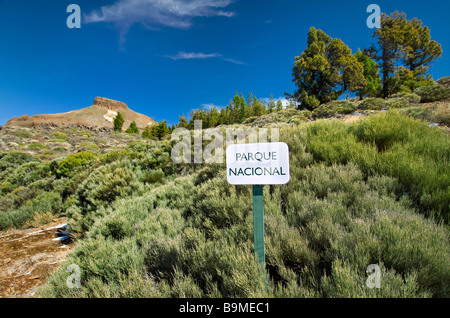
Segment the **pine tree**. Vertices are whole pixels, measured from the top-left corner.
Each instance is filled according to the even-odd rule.
[[[276,106],[273,96],[273,94],[271,94],[270,97],[267,109],[267,113],[269,113],[269,114],[275,111]]]
[[[227,123],[227,108],[225,107],[220,110],[219,119],[219,125],[222,125]]]
[[[406,19],[406,14],[396,11],[388,15],[382,13],[380,28],[374,32],[374,37],[378,37],[377,48],[374,44],[365,52],[370,54],[372,58],[378,61],[382,74],[382,79],[383,83],[382,94],[385,98],[403,89],[411,90],[431,80],[430,76],[426,74],[431,63],[442,54],[441,46],[436,41],[432,41],[428,27],[422,25],[422,22],[416,18],[409,20]]]
[[[207,120],[209,129],[210,128],[215,128],[218,124],[219,126],[220,114],[217,108],[215,107],[213,107],[209,110],[208,115],[208,120]]]
[[[281,111],[283,108],[283,104],[281,100],[279,99],[277,102],[276,106],[276,110],[279,111]]]
[[[241,96],[239,96],[237,92],[236,93],[233,100],[236,109],[237,115],[237,121],[238,123],[242,123],[248,116],[248,110],[247,105],[245,99],[241,93]]]
[[[423,26],[423,22],[416,18],[411,19],[413,20],[407,21],[410,31],[406,33],[402,49],[404,64],[414,76],[417,81],[429,79],[425,74],[429,69],[430,66],[433,61],[441,56],[442,52],[441,44],[431,39],[430,30],[427,26]],[[401,17],[406,19],[406,15]]]
[[[119,111],[114,119],[113,127],[114,131],[118,132],[122,132],[123,125],[124,123],[124,119],[121,113]]]
[[[381,80],[377,63],[371,58],[367,55],[362,52],[363,51],[358,50],[358,52],[354,55],[358,61],[358,62],[362,64],[364,70],[363,73],[365,79],[367,83],[365,86],[359,89],[357,94],[361,99],[365,96],[370,97],[374,97],[378,96],[382,89]]]
[[[183,115],[179,117],[179,122],[177,126],[179,128],[186,128],[188,126],[188,122],[187,118],[186,118],[183,113]]]
[[[152,137],[152,130],[150,126],[148,126],[143,130],[142,135],[142,137],[146,139],[151,139]]]
[[[139,133],[139,129],[136,124],[135,121],[132,121],[130,124],[129,128],[126,131],[126,133],[133,134],[137,134]]]
[[[342,77],[343,91],[347,91],[346,99],[348,99],[350,93],[355,92],[363,88],[367,85],[367,81],[364,76],[364,67],[358,60],[354,55],[348,55],[341,58],[340,62],[342,63]]]
[[[302,108],[312,110],[321,104],[337,99],[341,94],[347,90],[354,90],[361,86],[364,82],[362,74],[362,67],[360,67],[355,59],[351,57],[351,50],[341,39],[333,39],[321,30],[311,27],[308,34],[308,46],[301,55],[296,57],[293,69],[293,80],[296,84],[298,88],[293,97],[300,103]]]
[[[156,125],[152,126],[151,133],[152,137],[154,137],[160,140],[162,139],[170,133],[170,131],[168,127],[167,128],[167,123],[165,120]]]

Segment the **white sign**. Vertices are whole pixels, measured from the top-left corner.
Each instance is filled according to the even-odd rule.
[[[257,185],[280,184],[285,184],[290,180],[289,167],[289,152],[287,144],[283,143],[255,143],[253,144],[237,144],[228,146],[226,151],[227,179],[230,184],[237,185]]]

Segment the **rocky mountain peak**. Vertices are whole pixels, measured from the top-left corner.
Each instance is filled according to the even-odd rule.
[[[98,106],[106,108],[109,110],[116,111],[126,109],[128,109],[128,105],[122,102],[113,100],[101,97],[96,97],[94,100],[93,106]]]

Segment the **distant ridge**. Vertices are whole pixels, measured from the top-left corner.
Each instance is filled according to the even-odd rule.
[[[156,125],[156,121],[145,115],[133,111],[125,103],[101,97],[96,97],[92,105],[88,107],[72,111],[65,113],[47,114],[28,116],[30,115],[24,115],[10,119],[5,125],[5,127],[26,127],[30,128],[38,126],[63,127],[78,127],[101,128],[113,128],[113,120],[119,111],[125,119],[124,126],[124,130],[128,127],[131,122],[135,121],[137,125],[141,130],[148,126]]]

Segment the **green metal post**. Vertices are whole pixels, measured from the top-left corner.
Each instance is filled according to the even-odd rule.
[[[264,287],[266,287],[265,268],[265,252],[264,229],[264,215],[263,192],[263,185],[253,185],[253,206],[254,228],[254,249],[257,262],[259,263],[263,272],[264,278]]]

